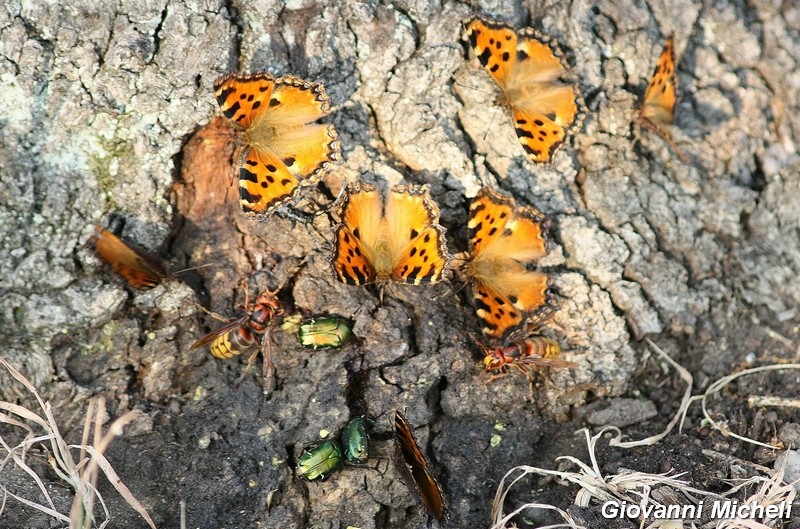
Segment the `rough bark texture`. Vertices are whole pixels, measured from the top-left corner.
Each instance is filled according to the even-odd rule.
[[[137,409],[139,419],[111,447],[108,458],[161,527],[177,527],[180,500],[186,501],[190,527],[421,527],[424,518],[390,462],[390,412],[404,409],[449,496],[453,527],[484,527],[496,484],[508,468],[525,463],[551,464],[551,456],[571,451],[570,431],[582,425],[588,401],[639,392],[647,373],[634,373],[646,349],[636,339],[648,334],[694,373],[699,389],[754,356],[785,358],[796,354],[800,273],[800,162],[795,151],[800,132],[800,9],[792,2],[571,2],[269,2],[120,2],[11,3],[0,9],[0,327],[4,357],[26,374],[53,404],[67,436],[77,442],[87,398],[106,394],[110,416]],[[543,265],[554,274],[562,308],[544,333],[559,340],[577,369],[553,371],[541,379],[531,404],[526,377],[512,376],[485,385],[479,376],[478,321],[458,280],[428,288],[392,287],[379,303],[377,290],[339,285],[329,267],[330,217],[321,214],[307,224],[277,217],[263,224],[242,217],[231,181],[230,152],[211,87],[215,77],[235,69],[297,75],[324,83],[335,109],[329,119],[341,134],[344,161],[297,206],[310,212],[329,205],[344,180],[428,183],[441,208],[451,252],[465,250],[467,201],[483,183],[494,185],[551,216],[556,246]],[[550,166],[535,167],[525,159],[505,110],[495,105],[496,87],[461,42],[462,21],[476,13],[538,28],[561,42],[589,107],[588,119]],[[300,347],[294,334],[275,325],[272,337],[279,386],[268,399],[261,391],[258,367],[243,375],[244,360],[220,361],[188,345],[220,324],[197,310],[197,303],[232,318],[244,294],[239,282],[250,278],[250,291],[278,286],[287,314],[337,314],[352,318],[357,339],[340,350],[309,351]],[[129,291],[106,271],[83,243],[109,213],[125,219],[124,237],[167,257],[173,270],[208,264],[143,294]],[[351,417],[363,412],[374,418],[374,462],[364,468],[346,468],[324,483],[307,484],[293,477],[294,461],[322,429],[337,433]],[[680,84],[674,138],[695,164],[683,164],[659,137],[631,126],[633,115],[666,35],[675,32]],[[2,527],[50,527],[47,517],[13,503],[0,517]],[[144,522],[109,491],[113,527],[145,527]],[[645,394],[658,401],[662,425],[680,391]],[[22,495],[30,484],[23,476],[3,471],[0,482]],[[9,376],[0,375],[1,396],[13,400],[22,393]],[[489,442],[502,429],[500,445]]]

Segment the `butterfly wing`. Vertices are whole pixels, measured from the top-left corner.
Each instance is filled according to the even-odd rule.
[[[239,127],[245,146],[239,159],[240,198],[244,211],[255,216],[269,217],[277,207],[293,199],[301,186],[314,185],[331,162],[340,159],[340,148],[338,136],[333,125],[308,125],[312,122],[328,114],[330,107],[329,99],[321,84],[308,82],[292,76],[275,79],[266,72],[246,75],[232,74],[215,81],[215,94],[223,114]]]
[[[500,266],[495,266],[496,275],[480,277],[473,271],[473,293],[477,315],[484,321],[483,333],[500,339],[508,330],[520,325],[525,319],[539,326],[555,312],[555,297],[551,290],[548,276],[539,272],[528,271],[522,266],[511,261]],[[487,268],[478,269],[483,271]]]
[[[520,142],[531,160],[537,163],[549,162],[564,142],[568,133],[579,127],[582,122],[585,108],[581,94],[576,87],[559,81],[567,73],[567,65],[556,41],[530,28],[519,31],[514,75],[507,87],[509,103],[512,109],[516,132]]]
[[[267,111],[272,93],[275,87],[275,79],[269,74],[263,72],[252,74],[231,74],[218,78],[214,84],[214,92],[222,113],[235,124],[244,129],[250,128]]]
[[[532,207],[516,208],[513,199],[489,188],[483,188],[472,202],[468,224],[470,243],[470,259],[467,265],[467,275],[473,280],[473,294],[478,316],[484,321],[483,333],[495,337],[500,337],[526,320],[539,325],[554,312],[555,298],[550,288],[549,278],[546,274],[527,270],[523,264],[536,261],[547,254],[546,220],[542,214]]]
[[[676,89],[677,81],[673,40],[671,35],[667,40],[659,57],[658,62],[644,95],[641,111],[641,117],[654,125],[662,131],[673,122],[676,99]]]
[[[430,196],[427,186],[396,186],[390,191],[387,201],[385,214],[386,220],[387,238],[390,248],[392,270],[390,276],[392,280],[416,285],[437,283],[442,277],[444,271],[451,258],[446,246],[444,235],[445,229],[439,225],[439,208]]]
[[[97,256],[112,268],[112,270],[123,278],[129,286],[142,290],[151,289],[160,283],[166,275],[160,264],[151,259],[146,257],[127,245],[107,229],[97,226],[95,233],[87,242],[88,246],[92,248]]]
[[[353,183],[347,186],[339,216],[342,222],[335,230],[335,247],[332,259],[332,265],[340,281],[352,285],[361,285],[375,280],[377,274],[373,265],[374,260],[373,253],[379,241],[383,219],[382,210],[382,197],[373,185]]]
[[[478,19],[473,19],[467,23],[467,35],[477,57],[503,91],[503,96],[512,110],[516,133],[522,146],[532,161],[538,163],[549,162],[565,140],[568,132],[579,127],[583,117],[585,105],[577,87],[559,82],[568,69],[557,41],[530,28],[526,28],[515,33],[511,27],[503,23]]]
[[[448,513],[441,486],[429,470],[427,460],[422,452],[410,426],[401,412],[395,411],[395,462],[398,469],[407,481],[410,489],[412,481],[422,500],[428,514],[440,522],[444,520]]]
[[[250,215],[267,217],[280,205],[292,199],[299,189],[298,177],[291,173],[284,162],[273,151],[257,146],[253,146],[245,149],[241,159],[239,174],[240,203],[244,212]]]
[[[517,35],[511,27],[504,23],[474,18],[466,23],[466,35],[478,59],[502,89],[506,87],[507,80],[511,77],[516,59]]]
[[[473,260],[480,260],[484,255],[495,256],[505,256],[521,262],[533,261],[544,257],[547,253],[548,236],[546,231],[547,223],[545,216],[532,207],[517,208],[513,198],[488,187],[483,187],[470,204],[468,224],[468,234],[470,242],[470,250]]]
[[[266,143],[300,181],[305,186],[314,184],[331,163],[340,159],[340,141],[333,125],[308,125],[329,114],[330,108],[330,100],[321,83],[313,83],[291,76],[278,78],[269,101],[269,112],[264,115],[263,120],[249,133],[249,137],[258,144]],[[275,134],[267,134],[273,130]]]

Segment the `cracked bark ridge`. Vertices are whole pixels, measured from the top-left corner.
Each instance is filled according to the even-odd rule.
[[[110,415],[138,410],[136,426],[112,445],[107,457],[161,525],[174,518],[179,500],[185,497],[191,526],[419,527],[420,512],[388,461],[392,410],[403,408],[450,499],[453,526],[476,527],[486,523],[491,496],[486,487],[515,464],[551,465],[546,453],[582,424],[558,425],[588,400],[624,394],[644,349],[634,339],[649,334],[702,378],[724,375],[758,344],[765,354],[786,354],[787,346],[769,337],[797,335],[800,257],[796,147],[800,133],[797,5],[748,4],[653,6],[624,1],[547,5],[529,3],[344,2],[334,5],[312,0],[204,3],[119,1],[113,6],[28,3],[0,8],[0,227],[0,326],[7,358],[29,376],[68,419],[94,390],[107,395]],[[543,332],[558,341],[578,370],[553,370],[535,378],[535,403],[527,402],[528,380],[519,375],[482,385],[479,350],[470,337],[480,326],[458,281],[429,288],[393,287],[382,306],[374,290],[339,285],[329,268],[331,218],[321,214],[307,224],[281,218],[256,224],[241,217],[230,172],[230,154],[210,84],[225,71],[264,69],[323,82],[335,108],[330,118],[341,136],[344,161],[297,205],[311,212],[328,206],[345,180],[430,183],[453,252],[465,249],[467,200],[485,183],[496,185],[552,217],[555,249],[542,264],[554,277],[562,308]],[[462,21],[476,13],[521,25],[531,24],[560,41],[591,113],[549,166],[534,167],[524,158],[507,112],[495,105],[496,87],[460,41]],[[272,335],[278,387],[268,400],[263,396],[255,368],[242,378],[245,360],[219,361],[187,346],[220,323],[194,314],[198,301],[224,316],[236,317],[240,280],[250,277],[250,291],[278,287],[287,316],[329,313],[351,317],[356,338],[341,350],[307,351],[277,321]],[[145,293],[129,293],[81,246],[108,212],[125,218],[124,236],[166,257],[173,269],[210,264]],[[375,468],[346,468],[325,483],[302,483],[293,478],[293,462],[323,428],[335,433],[361,412],[374,417]],[[630,123],[665,36],[675,31],[680,94],[673,137],[696,165],[681,164],[660,138],[643,131],[638,139]],[[141,522],[107,495],[115,526],[139,527]],[[19,390],[0,376],[2,396],[15,399]],[[65,418],[68,436],[81,427]]]

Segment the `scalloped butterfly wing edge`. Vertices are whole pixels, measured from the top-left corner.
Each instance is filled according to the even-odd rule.
[[[556,40],[532,28],[524,28],[516,32],[506,23],[475,17],[466,22],[467,37],[477,57],[498,85],[507,104],[511,109],[516,134],[529,159],[536,163],[548,163],[564,144],[569,134],[579,129],[586,115],[586,105],[576,85],[567,83],[554,85],[553,81],[561,79],[570,69]],[[535,105],[555,107],[552,113],[544,113],[537,110]]]
[[[331,262],[338,279],[345,284],[358,285],[391,281],[413,284],[431,284],[439,282],[451,259],[444,236],[445,230],[438,223],[438,209],[426,186],[393,186],[385,199],[374,185],[355,182],[348,185],[339,212],[340,224],[335,227],[335,244]],[[390,250],[378,249],[379,241],[388,241]]]
[[[525,321],[528,326],[539,326],[552,316],[557,308],[556,296],[551,290],[552,278],[541,272],[527,270],[523,263],[533,263],[548,253],[549,237],[546,217],[533,207],[517,207],[513,198],[489,188],[482,188],[471,203],[468,224],[468,232],[470,243],[469,259],[466,265],[466,272],[473,284],[473,296],[477,314],[484,324],[483,333],[496,338],[506,335]]]
[[[236,157],[242,210],[249,216],[266,219],[280,206],[295,199],[301,187],[314,185],[333,162],[340,160],[340,142],[334,126],[312,123],[327,115],[331,109],[329,99],[322,85],[291,76],[276,78],[264,71],[250,74],[232,73],[217,79],[214,84],[215,94],[222,113],[236,126],[241,144]]]

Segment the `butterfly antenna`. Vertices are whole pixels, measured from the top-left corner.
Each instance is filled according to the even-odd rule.
[[[493,111],[492,117],[482,139],[483,139],[484,142],[488,136],[488,134],[491,129],[493,125],[493,123],[500,109],[496,106],[495,105],[494,113]]]
[[[354,321],[355,321],[356,317],[361,310],[366,306],[366,302],[362,302],[358,309],[351,314],[350,319]]]
[[[335,206],[339,204],[343,199],[346,193],[347,185],[342,185],[340,190],[336,198],[325,208],[317,214],[327,213]]]
[[[205,268],[216,266],[216,263],[206,263],[208,264],[203,264],[178,270],[174,272],[173,271],[173,275],[181,274],[184,273]]]
[[[487,90],[482,87],[475,85],[471,85],[456,81],[454,81],[453,85],[462,87],[478,92],[482,94],[491,95],[495,93],[493,90]]]
[[[401,309],[404,313],[406,317],[409,322],[413,322],[413,319],[411,315],[406,309],[406,302],[405,300],[401,300],[393,290],[392,293],[392,297],[398,302]],[[391,288],[391,285],[389,285],[389,288]]]

